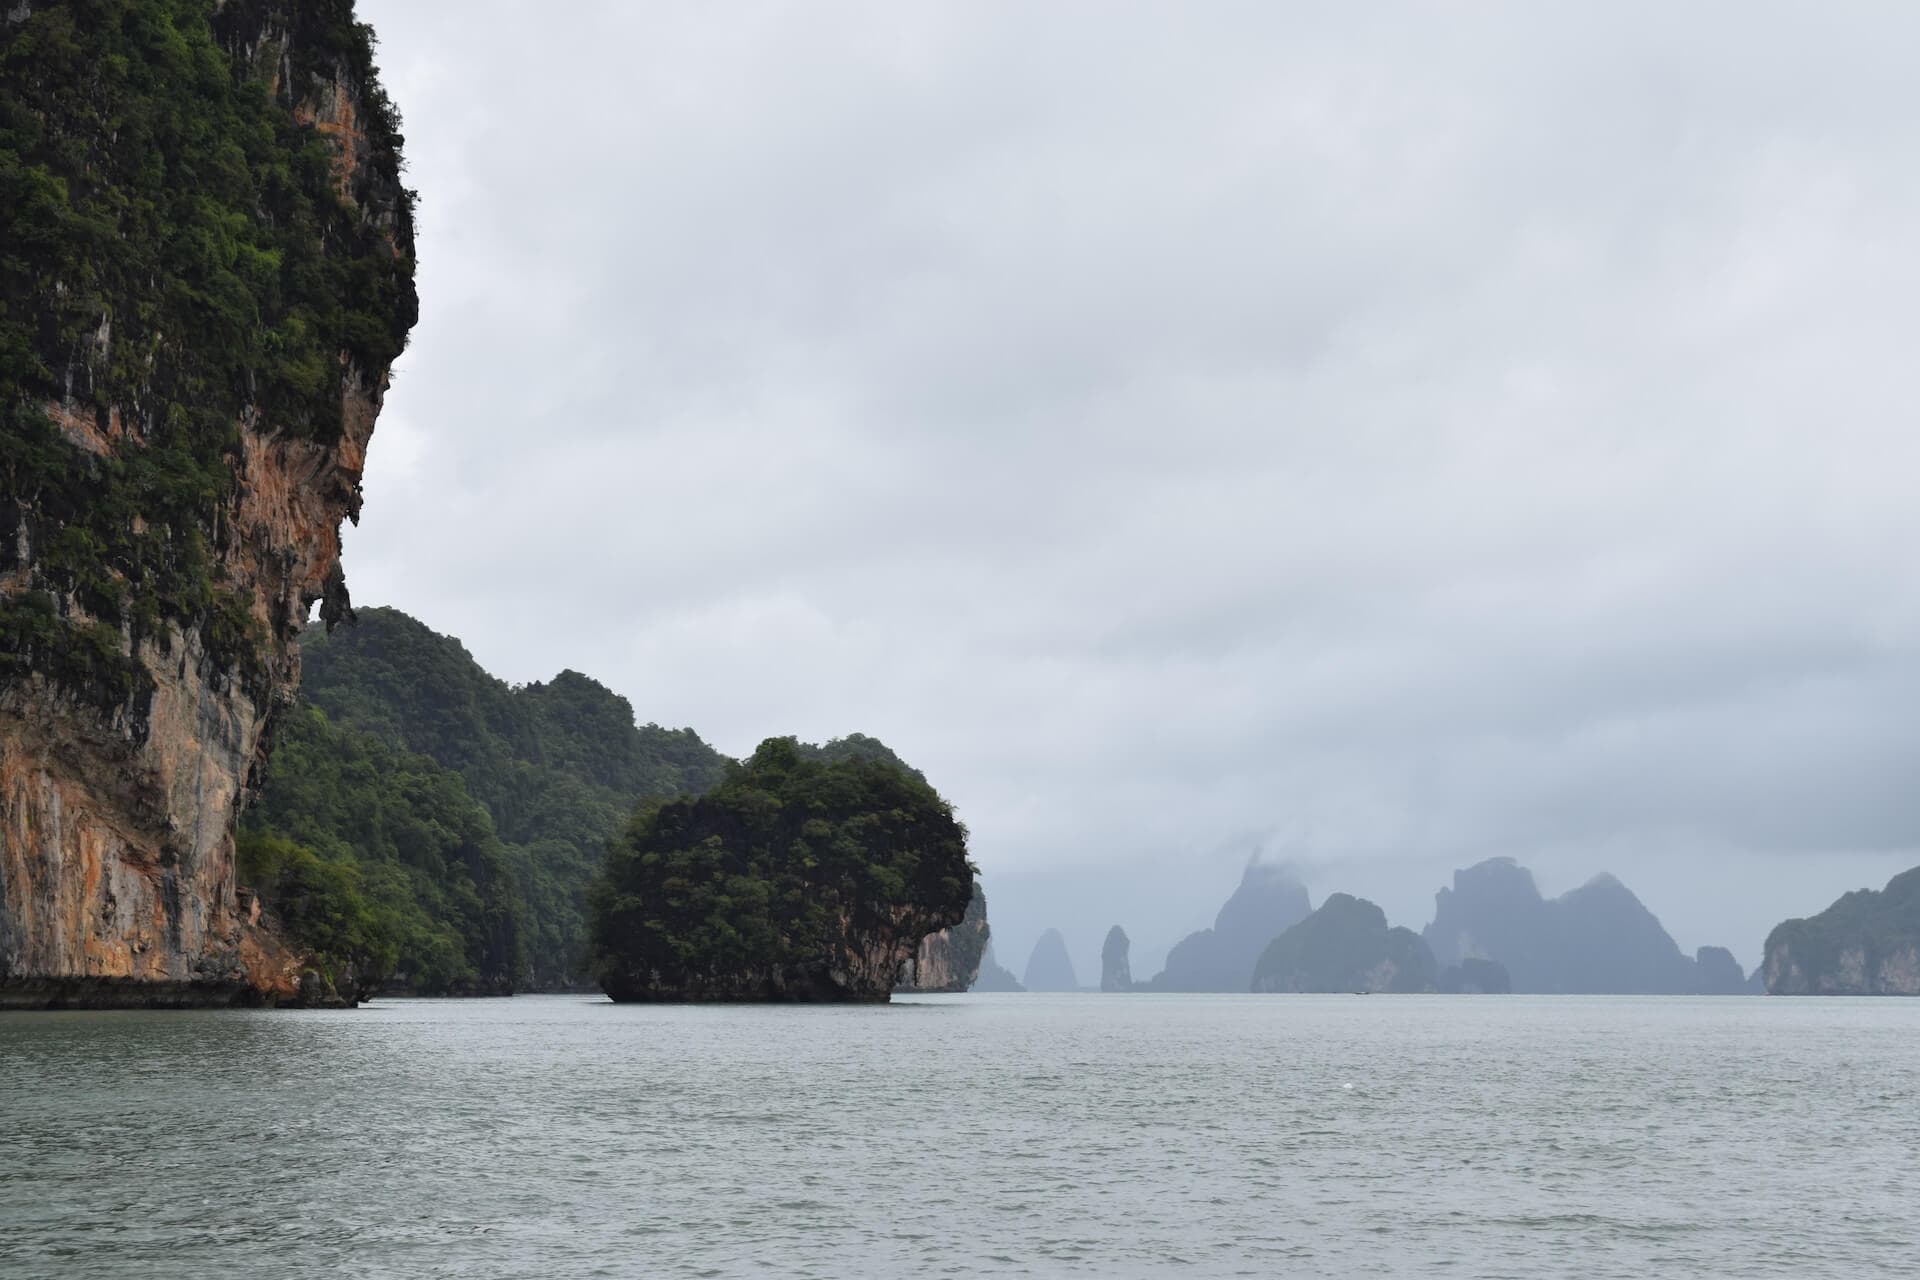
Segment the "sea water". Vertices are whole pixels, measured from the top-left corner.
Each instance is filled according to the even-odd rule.
[[[617,1006],[590,998],[378,1002],[354,1012],[61,1013],[0,1015],[0,1277],[409,1276],[1314,1276],[1870,1276],[1920,1273],[1920,1001],[1647,998],[1191,996],[922,996],[862,1007]]]

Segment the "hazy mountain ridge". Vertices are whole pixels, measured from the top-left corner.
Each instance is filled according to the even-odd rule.
[[[1403,927],[1389,927],[1384,912],[1373,902],[1336,892],[1304,919],[1286,929],[1261,952],[1250,982],[1251,991],[1308,993],[1359,992],[1423,993],[1436,991],[1437,967],[1432,953],[1420,936]]]
[[[1724,947],[1701,947],[1692,958],[1683,954],[1652,912],[1618,879],[1605,872],[1551,901],[1540,896],[1530,871],[1510,858],[1494,858],[1455,872],[1454,884],[1437,892],[1435,916],[1421,933],[1389,925],[1377,904],[1345,894],[1332,894],[1320,911],[1310,911],[1307,890],[1286,867],[1252,862],[1217,916],[1214,927],[1189,934],[1169,952],[1163,973],[1130,989],[1158,991],[1434,991],[1467,993],[1694,994],[1755,994],[1759,989]],[[1239,957],[1249,957],[1242,977]]]
[[[1312,911],[1307,891],[1295,874],[1286,867],[1254,861],[1247,864],[1240,883],[1216,915],[1214,927],[1189,934],[1169,951],[1162,972],[1141,986],[1145,990],[1179,992],[1244,992],[1249,990],[1255,963],[1270,942]]]
[[[1508,970],[1514,992],[1585,994],[1687,994],[1702,991],[1702,969],[1696,958],[1685,956],[1656,918],[1620,880],[1605,872],[1555,899],[1543,899],[1530,872],[1510,858],[1493,858],[1455,872],[1453,885],[1437,891],[1435,916],[1422,933],[1443,969],[1471,957],[1497,960]]]

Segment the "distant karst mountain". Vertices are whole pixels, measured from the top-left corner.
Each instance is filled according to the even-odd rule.
[[[1695,952],[1695,991],[1700,994],[1717,995],[1733,995],[1756,994],[1765,991],[1758,971],[1751,977],[1744,972],[1731,952],[1724,947],[1702,946]]]
[[[1142,987],[1155,991],[1188,992],[1247,992],[1256,961],[1270,942],[1309,914],[1311,907],[1306,889],[1287,867],[1255,862],[1247,866],[1239,885],[1220,910],[1212,928],[1191,933],[1169,951],[1163,971]]]
[[[1683,994],[1703,990],[1700,967],[1696,960],[1683,954],[1655,916],[1618,879],[1603,873],[1579,888],[1552,900],[1541,898],[1530,872],[1509,858],[1493,858],[1455,873],[1453,887],[1439,890],[1435,917],[1423,935],[1442,967],[1475,957],[1500,961],[1510,974],[1513,990],[1521,992],[1611,994]]]
[[[1920,995],[1920,866],[1893,877],[1881,891],[1859,890],[1846,894],[1817,916],[1783,922],[1771,932],[1766,942],[1763,970],[1767,992],[1782,995]]]
[[[1473,994],[1482,995],[1509,994],[1512,990],[1511,978],[1504,965],[1498,962],[1470,956],[1456,965],[1448,966],[1439,973],[1438,990],[1446,994]]]
[[[1129,960],[1130,940],[1120,925],[1115,925],[1110,930],[1103,944],[1101,990],[1108,993],[1132,991],[1133,987]]]
[[[1079,984],[1062,935],[1057,929],[1048,928],[1038,939],[1027,963],[1022,980],[1025,990],[1036,992],[1063,992],[1079,990]]]
[[[1334,893],[1318,909],[1274,939],[1260,955],[1253,970],[1251,989],[1257,992],[1291,993],[1374,992],[1412,993],[1436,990],[1436,966],[1432,953],[1420,936],[1403,927],[1389,927],[1384,913],[1375,903],[1343,893]]]
[[[978,992],[1000,993],[1023,992],[1025,989],[1010,972],[998,963],[993,952],[991,941],[989,941],[982,959],[977,977],[969,989]]]

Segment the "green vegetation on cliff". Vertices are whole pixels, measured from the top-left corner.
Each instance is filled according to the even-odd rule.
[[[513,687],[485,672],[461,644],[394,609],[367,608],[353,625],[328,633],[316,625],[303,635],[303,706],[284,717],[260,797],[249,812],[241,879],[318,954],[352,982],[393,980],[419,991],[506,991],[580,986],[589,982],[589,894],[611,841],[642,812],[707,791],[740,768],[689,731],[637,724],[628,701],[571,670],[545,682]],[[792,743],[796,768],[812,779],[897,777],[915,803],[939,803],[922,776],[876,739],[854,733],[819,746]],[[867,829],[845,814],[818,858],[846,858],[844,841]],[[883,830],[869,863],[889,895],[895,860]],[[816,925],[834,897],[807,909]]]
[[[484,807],[507,850],[521,899],[527,971],[519,986],[537,989],[578,985],[586,982],[587,891],[604,858],[605,846],[643,802],[696,793],[718,782],[728,761],[691,731],[637,725],[629,701],[580,673],[565,671],[551,681],[513,687],[487,673],[456,639],[441,635],[396,609],[360,609],[356,625],[328,634],[310,627],[303,640],[303,696],[337,724],[435,761],[463,778],[466,791]]]
[[[1773,929],[1766,940],[1764,970],[1767,991],[1774,994],[1920,994],[1920,866],[1894,876],[1881,891],[1863,889],[1849,892],[1816,916],[1785,921]]]
[[[972,896],[973,870],[967,858],[964,830],[945,801],[924,781],[858,751],[833,762],[812,759],[793,738],[771,739],[703,796],[655,803],[642,811],[611,849],[593,900],[596,961],[603,985],[615,999],[885,999],[904,960],[928,933],[961,922]]]
[[[498,839],[487,811],[469,795],[460,777],[426,757],[397,749],[375,736],[334,725],[320,710],[305,706],[283,717],[263,793],[247,814],[239,845],[239,880],[258,894],[344,995],[370,992],[389,980],[424,994],[506,994],[517,986],[524,968],[516,854]]]
[[[247,602],[217,568],[229,541],[243,418],[259,431],[333,440],[341,429],[343,380],[354,370],[384,370],[401,348],[417,313],[411,256],[411,196],[398,181],[399,122],[373,76],[370,32],[353,21],[351,0],[292,5],[249,0],[68,0],[0,14],[0,409],[0,574],[26,569],[28,589],[0,598],[0,687],[36,671],[101,704],[131,700],[147,679],[125,651],[163,635],[163,621],[199,633],[217,666],[258,682],[262,637]],[[328,139],[293,113],[294,84],[345,78],[357,91],[366,138],[352,184],[336,182]],[[242,51],[262,31],[288,37],[292,64]]]

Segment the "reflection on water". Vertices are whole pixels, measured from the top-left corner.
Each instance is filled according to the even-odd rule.
[[[1920,1001],[1016,995],[913,998],[884,1008],[620,1007],[582,998],[383,1002],[355,1012],[62,1013],[0,1016],[0,1276],[423,1275],[1243,1275],[1327,1274],[1850,1275],[1912,1273],[1920,1254]]]

